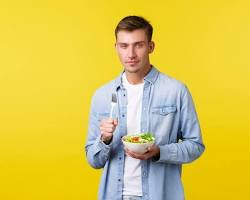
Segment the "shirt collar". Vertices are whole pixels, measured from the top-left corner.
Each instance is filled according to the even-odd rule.
[[[156,80],[158,76],[159,72],[156,68],[152,65],[151,69],[148,74],[144,77],[144,80],[150,82],[151,84],[155,84],[154,83]],[[118,76],[119,77],[115,79],[115,89],[117,90],[119,88],[123,88],[122,81],[122,75],[124,72],[124,71]]]

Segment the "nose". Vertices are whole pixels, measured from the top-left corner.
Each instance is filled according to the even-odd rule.
[[[128,55],[129,59],[132,59],[136,57],[136,53],[134,47],[130,47],[128,50]]]

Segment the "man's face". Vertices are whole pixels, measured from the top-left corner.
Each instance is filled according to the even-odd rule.
[[[130,73],[134,73],[141,72],[148,69],[149,66],[150,68],[149,55],[152,51],[153,52],[154,47],[154,43],[153,42],[149,42],[146,34],[144,30],[142,29],[138,29],[131,32],[127,31],[119,31],[117,35],[116,47],[120,60],[126,71]]]

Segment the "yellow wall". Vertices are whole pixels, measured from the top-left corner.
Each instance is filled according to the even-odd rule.
[[[162,71],[186,83],[191,91],[197,108],[203,132],[203,136],[207,149],[201,158],[194,163],[184,166],[183,179],[187,200],[248,199],[250,174],[249,170],[250,154],[250,111],[249,107],[250,91],[250,62],[249,58],[250,36],[250,1],[233,0],[149,1],[135,0],[117,1],[76,0],[60,1],[50,0],[36,1],[26,0],[1,1],[0,6],[0,200],[29,200],[56,199],[65,200],[96,199],[97,188],[101,172],[88,166],[83,151],[86,135],[90,99],[95,89],[107,81],[114,78],[122,69],[114,49],[114,29],[118,21],[123,17],[130,14],[142,15],[150,20],[155,28],[154,39],[156,46],[151,62]]]

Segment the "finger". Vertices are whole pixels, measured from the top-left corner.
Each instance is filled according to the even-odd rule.
[[[142,160],[146,160],[152,157],[153,156],[153,152],[151,151],[147,151],[143,154],[140,154],[133,152],[133,156],[137,158]]]
[[[113,124],[113,120],[114,121],[112,118],[108,118],[107,117],[106,122],[109,123]]]
[[[124,148],[125,152],[125,154],[131,156],[132,158],[132,154],[133,155],[131,151],[126,148]]]
[[[100,125],[101,127],[108,128],[112,128],[116,127],[112,124],[108,123],[104,123]]]
[[[155,150],[157,147],[157,146],[153,144],[154,145],[152,145],[147,148],[149,150],[147,151],[151,151],[150,152]]]
[[[114,118],[113,123],[116,127],[118,123],[118,121],[119,120],[115,119]]]
[[[113,132],[113,128],[101,127],[100,126],[100,130],[104,132],[107,132],[112,133]]]
[[[113,122],[108,119],[102,119],[100,123],[100,125],[103,125],[104,126],[108,124],[111,125],[113,125]]]
[[[136,156],[133,156],[135,155],[129,152],[126,152],[126,155],[132,157],[132,158],[136,158]]]
[[[113,135],[113,134],[109,132],[101,131],[101,135],[108,137],[114,136]]]
[[[140,154],[138,154],[132,151],[129,151],[128,149],[127,153],[132,157],[137,159],[141,159],[144,157]]]
[[[125,152],[125,155],[128,156],[133,157],[127,152]]]
[[[102,118],[100,122],[101,124],[106,122],[107,120],[107,118],[103,118],[103,120]]]

